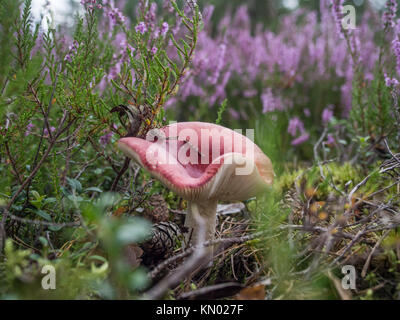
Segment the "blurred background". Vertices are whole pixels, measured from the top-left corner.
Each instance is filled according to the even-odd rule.
[[[226,11],[230,8],[234,8],[243,5],[247,5],[251,14],[252,21],[256,22],[260,21],[267,24],[272,22],[281,13],[289,12],[297,9],[303,7],[309,8],[313,10],[318,10],[321,2],[317,0],[272,0],[268,1],[258,0],[233,0],[229,1],[209,0],[202,0],[198,2],[200,6],[211,4],[216,7],[216,13],[213,19],[215,21],[221,18]],[[84,11],[80,5],[80,0],[32,0],[32,11],[36,20],[46,18],[47,15],[52,15],[57,23],[66,23],[72,26],[73,20],[70,14],[75,11]],[[385,0],[354,0],[352,1],[346,1],[346,4],[351,4],[360,9],[368,3],[376,10],[381,10],[385,4]],[[119,1],[121,7],[125,6],[127,10],[127,14],[131,14],[134,12],[133,8],[137,7],[138,0],[125,0]],[[158,3],[162,4],[162,0],[159,0]]]

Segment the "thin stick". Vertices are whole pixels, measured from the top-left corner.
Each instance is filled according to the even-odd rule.
[[[365,277],[371,261],[372,259],[372,257],[376,250],[391,231],[392,230],[387,230],[375,245],[371,251],[364,265],[361,273],[361,277],[363,278]]]

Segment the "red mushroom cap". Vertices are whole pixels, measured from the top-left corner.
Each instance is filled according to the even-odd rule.
[[[216,199],[224,201],[244,200],[256,195],[272,184],[274,176],[272,165],[270,160],[251,140],[239,133],[215,124],[199,122],[184,122],[170,125],[160,129],[153,141],[131,137],[119,139],[118,146],[126,155],[134,160],[170,189],[187,200],[199,200]],[[252,170],[241,174],[240,170],[245,170],[246,166]]]

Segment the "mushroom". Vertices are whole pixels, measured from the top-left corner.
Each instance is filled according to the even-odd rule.
[[[218,201],[242,201],[255,196],[266,190],[273,182],[274,174],[270,159],[248,138],[237,132],[215,124],[199,122],[184,122],[172,124],[152,132],[144,139],[129,137],[122,138],[118,142],[118,147],[129,157],[135,161],[168,188],[188,201],[188,211],[186,216],[185,225],[189,230],[187,241],[193,245],[200,237],[200,232],[196,217],[199,212],[205,223],[205,235],[200,238],[207,240],[214,240],[216,223],[216,211]]]

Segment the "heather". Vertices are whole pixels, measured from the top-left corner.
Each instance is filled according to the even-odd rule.
[[[217,1],[81,1],[72,26],[44,19],[40,22],[33,21],[31,1],[4,0],[0,7],[0,298],[31,299],[130,299],[150,297],[155,287],[160,293],[157,298],[173,299],[220,298],[259,299],[399,299],[400,251],[399,166],[400,112],[398,103],[400,74],[400,26],[396,1],[388,0],[382,8],[376,8],[367,1],[356,7],[356,28],[345,29],[342,22],[347,16],[341,9],[348,3],[340,0],[322,1],[315,4],[303,3],[293,10],[283,6],[281,1],[247,3],[237,0],[224,7]],[[181,282],[166,286],[164,280],[186,266],[195,249],[185,246],[183,224],[187,203],[122,154],[116,146],[117,139],[128,136],[144,138],[150,130],[166,125],[171,121],[200,121],[217,123],[232,129],[255,129],[255,141],[271,159],[276,176],[274,185],[260,197],[218,207],[216,241],[218,248],[212,264],[206,268],[186,270]],[[53,265],[57,273],[57,290],[41,289],[42,267]],[[357,271],[356,287],[349,290],[341,287],[342,267],[351,265]]]

